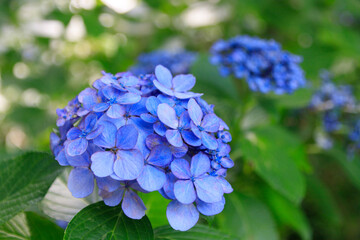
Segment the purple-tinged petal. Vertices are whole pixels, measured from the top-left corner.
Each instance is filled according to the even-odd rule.
[[[103,177],[105,178],[100,177],[96,177],[97,187],[98,185],[99,189],[109,192],[112,192],[116,190],[121,187],[121,182],[117,180],[115,180],[110,177]]]
[[[217,179],[217,180],[220,184],[222,186],[223,192],[228,194],[234,191],[233,190],[233,189],[231,185],[224,177],[219,176],[215,178]]]
[[[150,165],[145,165],[141,173],[137,178],[137,181],[142,188],[147,191],[154,191],[158,190],[162,188],[166,180],[166,176],[163,170],[162,170]]]
[[[129,107],[128,112],[130,115],[135,116],[139,116],[143,113],[147,113],[149,111],[146,108],[146,102],[147,98],[143,97],[139,102],[130,106],[126,106]]]
[[[118,181],[123,181],[125,180],[119,177],[114,173],[110,175],[111,178]]]
[[[120,81],[124,86],[134,86],[138,84],[139,83],[139,79],[137,77],[133,76],[128,76],[121,78]]]
[[[144,160],[142,154],[137,150],[118,150],[116,155],[116,159],[114,165],[114,171],[119,178],[126,180],[132,180],[137,178],[140,174],[142,170],[144,164]]]
[[[185,144],[182,145],[184,146],[178,147],[170,146],[171,151],[174,157],[176,158],[180,158],[186,155],[186,154],[188,150],[188,146]]]
[[[88,141],[84,138],[80,138],[73,140],[69,141],[69,142],[66,148],[66,153],[70,156],[75,156],[83,154],[86,150],[88,145]]]
[[[124,116],[125,112],[125,107],[118,104],[112,104],[109,108],[107,112],[105,113],[111,118],[120,118]]]
[[[77,198],[83,198],[88,196],[93,192],[94,184],[94,176],[92,172],[89,169],[85,168],[74,168],[70,173],[68,181],[68,187],[73,196]]]
[[[171,88],[172,86],[172,78],[173,78],[171,73],[168,69],[161,65],[157,65],[155,69],[155,75],[157,79],[161,84],[167,88]]]
[[[173,199],[169,197],[165,192],[163,188],[159,189],[158,191],[162,196],[163,197],[166,199],[172,200]]]
[[[174,192],[176,199],[180,202],[184,204],[188,204],[193,203],[196,199],[196,194],[193,182],[190,180],[179,180],[175,182],[174,187]]]
[[[190,179],[191,175],[190,169],[190,165],[188,161],[184,159],[174,159],[170,165],[172,173],[178,178],[181,179]]]
[[[178,92],[186,92],[193,88],[195,84],[196,80],[194,76],[190,74],[184,75],[185,74],[181,74],[174,77],[172,81],[173,88]]]
[[[174,96],[174,92],[168,88],[166,87],[162,84],[156,80],[154,80],[153,83],[156,88],[163,93],[168,95],[170,96]]]
[[[153,96],[150,96],[146,101],[146,107],[149,112],[153,115],[157,115],[157,108],[160,103],[161,103],[159,99]]]
[[[147,136],[146,141],[146,145],[150,150],[154,148],[155,146],[166,143],[163,138],[155,134],[151,134]]]
[[[194,204],[182,204],[175,200],[171,202],[170,202],[167,208],[166,213],[167,218],[169,222],[169,223],[173,229],[182,231],[186,231],[195,226],[198,221],[199,217],[199,213]]]
[[[211,161],[211,167],[216,170],[220,169],[221,167],[221,166],[218,162],[214,161]]]
[[[145,193],[149,193],[149,191],[144,190],[138,183],[136,180],[130,180],[132,181],[128,181],[128,186],[132,189],[136,191],[142,192]]]
[[[222,156],[228,155],[230,153],[231,149],[230,145],[223,143],[220,139],[216,140],[218,141],[218,150],[217,150],[219,155]]]
[[[90,131],[95,127],[97,120],[97,115],[93,113],[89,114],[85,119],[85,127],[86,131]]]
[[[113,152],[107,151],[103,151],[105,152],[98,152],[94,153],[91,157],[92,162],[91,166],[91,170],[93,171],[95,176],[100,177],[105,177],[110,176],[113,172],[113,168],[115,159],[115,155]]]
[[[122,204],[122,209],[126,216],[133,219],[141,219],[145,214],[146,208],[143,202],[139,196],[134,192],[130,190],[126,190],[125,193],[124,198]]]
[[[116,135],[116,147],[120,148],[118,149],[123,149],[127,150],[128,149],[133,149],[137,143],[139,134],[137,129],[136,129],[134,125],[130,124],[123,126],[117,130]]]
[[[180,132],[178,130],[174,130],[168,129],[165,134],[166,138],[170,144],[176,147],[180,147],[184,144],[183,143]]]
[[[191,125],[191,130],[194,134],[196,137],[201,138],[201,131],[200,131],[198,126],[196,126],[192,121],[190,125]]]
[[[91,164],[90,159],[89,153],[85,152],[81,155],[75,156],[66,156],[67,160],[67,161],[71,166],[78,167],[87,167]]]
[[[231,168],[235,165],[234,164],[233,160],[227,157],[223,157],[221,160],[221,165],[225,168]]]
[[[196,179],[194,183],[196,190],[197,195],[199,199],[205,202],[210,203],[218,202],[222,200],[223,194],[223,190],[221,185],[215,177],[211,176],[204,176],[206,177]]]
[[[66,157],[65,150],[66,149],[62,149],[56,156],[56,158],[55,158],[61,166],[68,166],[69,164]]]
[[[115,119],[114,118],[110,118],[110,117],[106,115],[108,114],[103,114],[100,118],[98,122],[99,125],[103,123],[104,122],[109,122],[116,126],[116,129],[118,129],[122,126],[126,124],[126,119],[123,117]]]
[[[117,103],[122,104],[133,104],[137,103],[141,100],[141,96],[137,94],[131,93],[126,93],[118,97],[117,98]]]
[[[168,146],[164,145],[157,145],[152,149],[150,154],[147,160],[148,163],[152,165],[160,167],[164,167],[171,163],[172,157],[171,149]]]
[[[103,132],[103,128],[105,128],[101,125],[100,125],[96,127],[93,131],[89,133],[86,137],[87,140],[91,140],[97,137]]]
[[[190,125],[191,121],[190,117],[187,111],[184,111],[180,116],[179,122],[179,126],[183,128],[184,129],[190,129]]]
[[[174,96],[180,99],[187,99],[199,97],[203,95],[202,93],[198,93],[188,92],[184,93],[178,92],[174,92]]]
[[[103,112],[105,111],[109,108],[110,104],[108,103],[96,103],[98,104],[94,105],[92,110],[95,112]]]
[[[225,198],[223,197],[221,201],[213,203],[207,203],[202,201],[198,199],[196,202],[197,208],[200,213],[207,216],[212,216],[218,214],[223,211],[225,203]]]
[[[192,175],[192,176],[197,177],[207,172],[210,168],[210,161],[207,155],[201,152],[199,152],[199,153],[192,157],[190,171]]]
[[[203,113],[199,105],[198,104],[195,99],[191,98],[188,103],[188,111],[191,119],[194,123],[196,126],[200,126],[203,117]]]
[[[91,111],[96,104],[98,103],[97,92],[95,89],[90,88],[86,88],[86,89],[79,93],[78,98],[80,103],[82,103],[84,108],[87,110]]]
[[[181,133],[181,134],[183,138],[186,143],[192,146],[200,146],[202,143],[201,139],[196,136],[193,132],[184,130]]]
[[[164,184],[163,189],[165,194],[171,199],[175,199],[174,190],[174,185],[177,179],[176,178],[171,172],[170,172],[166,174],[166,182]]]
[[[108,86],[104,88],[103,87],[102,92],[106,98],[110,100],[111,99],[116,99],[119,94],[121,94],[121,92],[120,91],[116,89],[111,86]]]
[[[153,128],[156,133],[161,136],[165,136],[167,128],[166,130],[166,128],[164,124],[160,122],[156,122],[155,124],[154,122]]]
[[[109,192],[102,190],[99,191],[99,195],[103,198],[104,202],[107,206],[117,206],[121,201],[123,197],[124,192],[124,188],[119,188],[118,190],[111,192]]]
[[[159,104],[157,111],[160,121],[169,127],[175,129],[179,126],[179,121],[176,115],[176,114],[175,110],[165,103],[161,103],[163,104]]]
[[[115,134],[117,130],[116,126],[112,123],[107,121],[102,121],[99,125],[103,126],[103,130],[101,134],[96,138],[93,141],[93,143],[100,147],[108,148],[112,148],[115,147],[115,142],[116,134]]]
[[[203,127],[205,131],[210,132],[217,132],[219,129],[219,118],[214,114],[206,114],[201,124],[201,127]]]
[[[149,113],[144,113],[140,115],[140,118],[146,122],[150,123],[154,123],[158,121],[158,118],[155,116]]]
[[[79,138],[82,132],[81,130],[75,127],[74,127],[70,129],[67,134],[67,139],[72,140]]]
[[[218,148],[218,144],[215,137],[212,135],[206,132],[201,132],[201,138],[203,145],[207,148],[211,150],[216,150]]]

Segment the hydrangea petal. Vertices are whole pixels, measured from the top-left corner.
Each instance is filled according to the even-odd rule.
[[[148,163],[159,167],[164,167],[170,163],[172,159],[172,155],[171,150],[168,146],[164,145],[157,145],[152,149],[150,154],[147,160]]]
[[[176,181],[176,178],[173,173],[170,172],[166,174],[166,182],[164,183],[163,190],[166,195],[171,199],[175,199],[174,190],[174,185]]]
[[[151,114],[147,113],[144,113],[140,115],[141,119],[145,121],[146,122],[150,123],[154,123],[158,121],[158,118],[155,116]]]
[[[146,101],[146,109],[153,115],[157,115],[157,108],[160,103],[161,103],[159,99],[153,96],[149,97]]]
[[[65,149],[63,149],[57,154],[55,159],[58,161],[61,166],[68,166],[69,164],[67,160],[66,154],[65,153]]]
[[[186,143],[192,146],[200,146],[202,143],[201,139],[196,136],[193,132],[189,131],[184,131],[184,129],[181,133],[181,134],[183,138]]]
[[[137,143],[139,134],[137,129],[136,129],[134,125],[130,124],[123,126],[117,130],[116,135],[116,147],[118,147],[120,149],[133,149]]]
[[[197,195],[199,199],[203,201],[208,203],[212,203],[221,201],[223,196],[223,192],[222,188],[220,184],[215,177],[211,176],[207,176],[205,177],[196,179],[194,183],[196,190]]]
[[[175,182],[174,187],[174,192],[176,199],[180,202],[184,204],[188,204],[193,203],[196,199],[196,194],[193,182],[190,180],[179,180]]]
[[[167,88],[171,88],[172,86],[172,78],[173,78],[171,73],[168,69],[161,65],[157,65],[155,69],[155,75],[157,79],[163,86]]]
[[[210,161],[207,155],[201,152],[199,152],[199,153],[193,156],[191,162],[190,170],[192,175],[193,176],[197,177],[207,172],[210,168]]]
[[[103,127],[102,133],[96,138],[93,141],[93,143],[100,147],[109,148],[113,148],[115,145],[115,139],[116,135],[114,134],[117,130],[116,126],[112,123],[107,121],[103,121],[100,123]]]
[[[94,153],[91,157],[92,162],[91,167],[91,169],[96,177],[105,177],[110,176],[113,172],[113,168],[115,159],[115,155],[113,152],[107,151],[103,151],[105,152],[98,152]]]
[[[167,208],[166,213],[167,218],[169,222],[169,223],[173,229],[182,231],[186,231],[195,226],[198,221],[199,217],[199,213],[196,208],[193,204],[182,204],[175,200],[171,202],[170,202]]]
[[[197,208],[200,213],[206,216],[212,216],[218,214],[223,211],[225,203],[225,198],[223,197],[221,201],[213,203],[207,203],[200,200],[197,200],[196,203]]]
[[[94,105],[92,110],[95,112],[103,112],[107,110],[109,108],[110,104],[108,103],[99,103],[95,105]]]
[[[188,103],[188,111],[191,119],[194,123],[196,126],[200,126],[203,117],[203,113],[199,105],[198,104],[195,99],[191,98]]]
[[[167,128],[166,130],[166,128],[164,124],[160,122],[156,122],[155,124],[154,122],[153,128],[156,133],[161,136],[165,136]]]
[[[112,104],[109,108],[107,112],[105,113],[111,118],[120,118],[124,116],[125,112],[125,107],[118,104]]]
[[[180,116],[179,122],[179,126],[183,128],[184,129],[188,129],[190,128],[190,124],[191,120],[189,115],[187,111],[184,111]]]
[[[172,130],[168,129],[165,134],[166,138],[170,144],[176,147],[180,147],[184,144],[183,143],[180,132],[177,130]]]
[[[79,198],[83,198],[88,196],[93,192],[94,184],[94,176],[90,170],[86,168],[74,168],[70,173],[68,180],[68,187],[73,196]]]
[[[130,190],[126,190],[125,193],[124,198],[122,204],[122,209],[126,216],[133,219],[141,219],[145,214],[146,208],[143,202],[139,196],[134,192]]]
[[[219,119],[216,115],[211,113],[212,114],[209,114],[205,115],[204,119],[202,120],[201,127],[203,127],[205,131],[210,132],[217,132],[219,129]]]
[[[87,140],[91,140],[95,138],[100,135],[103,130],[103,126],[101,125],[100,125],[96,127],[93,131],[89,133],[86,137]]]
[[[169,127],[175,129],[179,126],[179,122],[177,118],[175,110],[165,103],[161,103],[163,104],[159,104],[157,110],[158,116],[161,122],[168,126]]]
[[[66,147],[66,151],[69,156],[75,156],[83,154],[86,150],[88,145],[88,141],[84,138],[80,138],[73,140],[69,141],[69,143]]]
[[[74,156],[66,156],[67,161],[71,166],[78,167],[88,167],[90,164],[91,163],[89,158],[90,158],[89,154],[86,152],[85,151],[82,155]]]
[[[233,160],[227,157],[223,157],[221,160],[221,165],[225,168],[231,168],[235,165],[234,164]]]
[[[183,159],[174,159],[170,165],[172,173],[178,178],[181,179],[188,179],[191,177],[190,166],[189,162],[187,160]]]
[[[137,180],[139,184],[144,190],[149,191],[154,191],[158,190],[162,188],[166,180],[166,177],[164,171],[153,166],[149,165],[145,165],[141,173],[137,178]]]
[[[188,91],[193,88],[196,82],[196,80],[194,76],[190,74],[182,74],[174,77],[172,81],[173,88],[178,92],[184,92]]]
[[[187,92],[185,93],[180,92],[176,92],[175,91],[174,96],[180,99],[185,99],[196,98],[201,96],[204,94],[200,93]]]
[[[111,86],[107,86],[102,89],[102,92],[105,97],[110,100],[112,99],[116,99],[119,94],[121,93],[120,91],[116,89]]]
[[[101,191],[100,189],[99,194],[102,198],[103,198],[104,202],[107,206],[117,206],[121,201],[123,197],[124,192],[124,188],[119,188],[119,189],[113,192]]]
[[[95,126],[97,121],[97,117],[96,114],[92,113],[88,115],[85,119],[85,130],[87,131],[91,131]]]
[[[82,131],[79,129],[75,127],[71,128],[67,133],[67,139],[72,140],[79,138],[80,134],[81,136]]]
[[[218,148],[218,144],[215,137],[212,135],[208,133],[203,131],[202,133],[201,131],[201,138],[203,145],[207,148],[211,150],[216,150]]]
[[[116,190],[121,186],[121,182],[113,179],[110,177],[96,177],[97,187],[98,185],[99,189],[109,192],[112,192]]]
[[[184,143],[181,147],[177,147],[171,146],[170,147],[172,153],[175,158],[180,158],[186,155],[186,154],[188,150],[188,146],[185,144]]]
[[[137,150],[118,150],[116,155],[116,159],[114,165],[114,171],[119,178],[126,180],[132,180],[137,178],[141,172],[144,164],[144,161],[141,153]]]
[[[223,191],[223,192],[228,194],[234,191],[233,190],[233,189],[231,185],[224,177],[218,176],[217,179],[220,184],[221,184]]]
[[[117,103],[122,104],[132,104],[137,103],[141,100],[141,96],[137,94],[131,93],[125,93],[125,94],[120,96],[120,97],[117,98]]]

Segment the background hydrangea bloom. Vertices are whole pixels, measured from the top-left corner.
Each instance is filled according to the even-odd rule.
[[[63,109],[57,111],[59,117],[58,124],[59,130],[50,136],[52,151],[60,165],[74,167],[69,176],[68,187],[74,197],[86,197],[93,192],[96,182],[100,195],[108,206],[115,206],[121,203],[124,213],[130,218],[139,219],[144,216],[146,207],[136,192],[146,193],[158,190],[165,198],[173,200],[168,206],[166,214],[170,224],[175,229],[185,231],[197,224],[200,213],[209,216],[217,214],[223,210],[225,202],[223,194],[232,192],[231,186],[225,179],[226,171],[234,165],[229,155],[231,136],[225,123],[214,114],[213,107],[200,98],[202,94],[190,92],[196,81],[194,76],[189,74],[173,76],[169,69],[159,65],[153,70],[154,74],[137,77],[130,72],[111,74],[103,72],[103,77],[93,83],[93,87],[84,90]]]
[[[213,45],[211,49],[211,56],[210,60],[213,65],[218,65],[220,73],[225,76],[232,75],[236,78],[245,78],[251,90],[266,93],[272,91],[277,94],[292,93],[297,89],[305,86],[306,82],[303,71],[299,65],[302,61],[301,57],[294,55],[282,50],[280,44],[273,40],[264,40],[256,37],[244,36],[237,36],[226,41],[221,39]]]

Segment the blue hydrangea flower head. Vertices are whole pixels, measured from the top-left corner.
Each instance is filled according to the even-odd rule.
[[[221,39],[213,45],[211,49],[211,56],[210,60],[212,64],[217,65],[221,74],[225,76],[231,75],[240,79],[245,78],[251,91],[258,91],[264,93],[272,91],[277,94],[292,93],[297,89],[306,85],[306,80],[303,71],[299,65],[302,61],[302,58],[285,51],[281,48],[280,44],[273,40],[264,40],[259,38],[247,36],[237,36],[226,41]]]
[[[138,58],[137,64],[132,67],[130,71],[137,75],[153,74],[154,70],[157,65],[162,65],[171,71],[174,75],[181,74],[188,74],[192,65],[195,61],[197,57],[195,53],[183,50],[177,51],[156,50],[152,52],[148,53],[141,54]]]
[[[159,64],[153,70],[154,74],[150,74],[137,76],[130,72],[112,74],[103,72],[103,76],[94,82],[92,88],[86,88],[63,109],[58,110],[58,130],[50,135],[50,145],[56,159],[60,165],[73,167],[68,180],[68,187],[73,196],[81,198],[88,196],[93,192],[96,184],[100,195],[107,206],[115,206],[120,204],[125,214],[132,219],[141,219],[145,214],[146,206],[136,192],[147,193],[158,190],[163,197],[171,200],[166,212],[170,225],[177,230],[186,231],[196,224],[200,214],[210,216],[222,212],[225,203],[224,194],[232,192],[232,187],[226,179],[226,173],[234,164],[230,157],[230,145],[231,137],[228,126],[214,112],[214,107],[201,98],[202,94],[190,92],[196,81],[195,76],[188,74],[173,75],[172,71]]]

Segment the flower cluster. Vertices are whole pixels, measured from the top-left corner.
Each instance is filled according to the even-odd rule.
[[[73,167],[68,180],[68,188],[75,197],[84,198],[93,192],[95,180],[99,190],[99,194],[107,205],[114,206],[120,203],[125,214],[130,218],[139,219],[145,215],[146,207],[136,191],[145,192],[159,191],[163,197],[172,200],[168,205],[166,214],[170,224],[175,229],[185,231],[197,224],[200,213],[208,216],[218,214],[223,210],[225,202],[223,194],[232,192],[232,188],[225,178],[227,170],[235,165],[229,156],[231,136],[225,123],[214,114],[213,107],[201,98],[201,94],[188,91],[195,85],[196,78],[192,75],[178,75],[174,77],[168,69],[160,65],[155,68],[155,75],[145,75],[140,78],[129,72],[119,73],[114,75],[104,72],[102,77],[93,83],[93,88],[86,88],[63,109],[58,110],[57,132],[51,134],[51,149],[60,165]]]
[[[157,65],[162,65],[170,70],[174,75],[181,74],[186,74],[190,72],[190,68],[196,59],[197,55],[195,53],[187,51],[179,51],[173,52],[162,50],[159,50],[148,53],[141,54],[138,58],[137,64],[129,70],[136,75],[145,74],[149,74],[154,73],[154,70]]]
[[[321,113],[322,121],[322,125],[321,134],[317,134],[322,138],[319,137],[317,142],[320,147],[327,149],[332,147],[332,141],[329,134],[333,133],[342,129],[344,125],[349,124],[342,121],[345,114],[351,113],[355,113],[356,109],[356,100],[353,95],[350,86],[343,85],[337,86],[331,81],[332,77],[330,73],[325,70],[321,72],[320,76],[322,80],[322,84],[318,90],[314,93],[310,103],[310,108],[316,111]]]
[[[302,61],[301,57],[294,55],[282,50],[281,46],[276,41],[272,40],[267,41],[259,38],[247,36],[237,36],[227,41],[220,40],[213,45],[211,49],[211,56],[210,60],[212,64],[219,66],[220,73],[225,76],[232,75],[236,78],[246,78],[249,88],[253,91],[258,91],[265,93],[272,91],[278,94],[291,93],[301,87],[305,86],[306,82],[303,71],[299,65]]]

